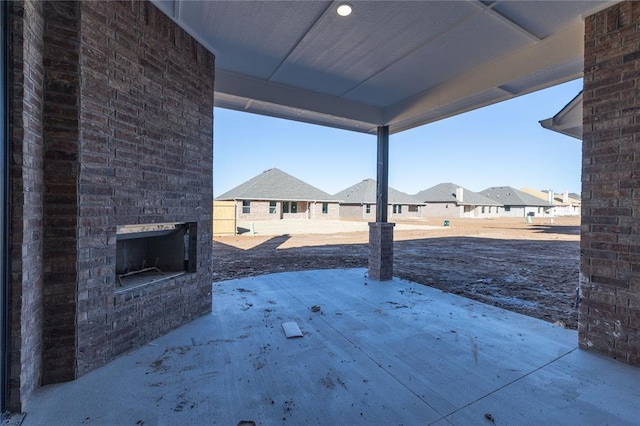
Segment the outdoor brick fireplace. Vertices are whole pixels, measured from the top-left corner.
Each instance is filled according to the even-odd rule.
[[[12,252],[12,309],[14,318],[28,318],[28,322],[12,321],[11,409],[17,411],[38,385],[73,379],[211,310],[211,220],[212,198],[214,56],[148,1],[101,2],[12,2],[13,30],[13,90],[21,96],[12,109],[12,127],[15,134],[25,133],[25,139],[15,138],[15,159],[12,171],[14,248]],[[22,223],[28,223],[33,231],[23,235]]]
[[[80,37],[80,134],[78,163],[79,237],[78,245],[77,368],[81,375],[118,355],[211,310],[211,229],[213,146],[213,56],[150,3],[80,2],[80,19],[92,23],[82,26]]]
[[[116,280],[118,293],[131,288],[151,284],[173,278],[183,274],[197,272],[196,251],[197,222],[177,223],[131,225],[118,227],[116,235]]]

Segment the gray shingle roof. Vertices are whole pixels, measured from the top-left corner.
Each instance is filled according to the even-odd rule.
[[[552,207],[552,205],[548,202],[523,192],[515,188],[508,186],[504,186],[500,187],[490,187],[480,192],[480,194],[497,201],[506,206],[524,206],[547,207]]]
[[[346,204],[376,204],[376,180],[372,179],[366,179],[358,183],[335,194],[334,197],[335,198]],[[388,191],[388,203],[391,204],[416,205],[423,205],[424,203],[412,196],[403,192],[401,192],[389,186]]]
[[[336,201],[336,199],[329,194],[315,187],[276,168],[271,168],[219,196],[214,199],[219,200],[274,200],[278,201],[282,200],[299,201]]]
[[[453,183],[441,183],[432,187],[419,192],[413,196],[427,203],[434,203],[455,202],[459,205],[494,206],[501,206],[502,203],[469,190],[463,187],[463,195],[461,203],[456,197],[456,189],[460,187],[460,186]]]

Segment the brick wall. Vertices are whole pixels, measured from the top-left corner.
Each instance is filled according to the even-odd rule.
[[[391,280],[393,277],[393,231],[394,223],[387,223],[373,222],[369,224],[369,251],[368,276],[373,279],[380,281]]]
[[[78,253],[77,366],[79,375],[92,370],[122,353],[211,310],[211,239],[213,140],[213,89],[214,57],[149,2],[81,2],[81,80],[80,149]],[[197,272],[152,284],[148,288],[121,292],[116,288],[115,273],[116,229],[120,225],[161,222],[196,222],[198,227],[197,240]]]
[[[428,203],[422,207],[423,217],[440,217],[455,218],[462,217],[463,208],[458,206],[454,203]]]
[[[78,31],[79,4],[74,2],[44,2],[45,31],[44,38],[44,64],[45,76],[43,117],[44,121],[44,165],[45,199],[43,224],[44,248],[43,252],[44,272],[44,312],[43,384],[54,383],[75,378],[77,250],[76,244],[78,219],[77,184],[79,170],[78,161],[79,67],[78,63],[79,49]]]
[[[327,213],[323,213],[323,202],[317,202],[313,203],[310,203],[310,215],[312,219],[319,220],[339,220],[339,204],[334,202],[332,204],[331,202],[327,203]]]
[[[591,349],[628,363],[640,365],[640,176],[640,128],[638,121],[640,106],[637,89],[640,85],[640,3],[623,2],[587,18],[585,32],[584,114],[581,248],[581,274],[580,281],[581,301],[579,311],[579,343],[582,348]]]
[[[43,302],[42,298],[43,268],[42,262],[43,242],[43,228],[42,223],[44,196],[42,159],[43,155],[42,116],[43,94],[43,39],[44,25],[42,4],[33,2],[11,2],[9,12],[11,21],[10,34],[11,53],[9,74],[11,99],[9,124],[11,135],[11,252],[10,318],[9,389],[9,411],[20,411],[24,403],[39,385],[42,372],[41,352],[42,346]]]
[[[262,201],[250,200],[250,213],[243,213],[243,201],[241,200],[236,201],[236,217],[240,220],[274,220],[281,219],[281,202],[276,202],[276,213],[272,214],[269,211],[270,201]]]
[[[388,216],[389,220],[396,219],[417,218],[421,217],[421,210],[424,206],[418,206],[415,211],[410,211],[409,205],[404,204],[400,204],[400,213],[393,213],[393,204],[388,206]],[[411,206],[414,207],[416,206]]]
[[[240,220],[246,221],[255,220],[303,219],[312,219],[316,220],[329,219],[339,220],[339,206],[336,202],[328,204],[328,210],[327,214],[322,214],[322,202],[317,202],[297,201],[297,213],[282,213],[282,201],[276,201],[276,213],[270,213],[270,201],[264,201],[250,200],[250,213],[243,213],[243,201],[240,200],[236,202],[236,217]]]
[[[127,351],[211,310],[211,239],[214,57],[149,2],[14,2],[10,5],[11,155],[11,199],[10,378],[9,410],[20,412],[34,390],[41,384],[71,379],[98,367]],[[117,289],[115,277],[116,230],[119,225],[160,222],[196,222],[197,271],[132,290]]]
[[[365,206],[360,204],[340,204],[339,210],[339,214],[340,218],[349,219],[355,219],[369,221],[375,221],[376,215],[376,203],[371,203],[370,213],[365,213]]]

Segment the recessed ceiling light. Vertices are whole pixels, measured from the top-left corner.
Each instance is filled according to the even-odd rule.
[[[346,3],[342,3],[340,4],[339,4],[336,10],[336,13],[340,16],[344,17],[349,16],[352,12],[353,8],[350,4]]]

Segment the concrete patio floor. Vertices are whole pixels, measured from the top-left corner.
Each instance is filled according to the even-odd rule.
[[[640,370],[577,348],[577,332],[403,280],[379,282],[368,279],[363,268],[282,273],[221,282],[214,285],[213,313],[194,321],[74,381],[41,388],[27,406],[22,425],[250,425],[379,425],[536,425],[545,424],[568,425],[637,425],[640,418]],[[294,320],[305,336],[287,340],[280,324]]]

